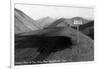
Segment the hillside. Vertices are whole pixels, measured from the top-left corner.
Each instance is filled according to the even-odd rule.
[[[49,25],[56,20],[52,18],[48,16],[48,17],[41,18],[37,20],[36,20],[39,25],[43,28]]]
[[[76,43],[76,45],[74,45],[72,49],[66,49],[62,51],[58,52],[57,51],[54,55],[53,53],[49,58],[48,56],[48,60],[62,60],[60,59],[67,60],[68,62],[71,61],[88,61],[93,60],[94,56],[94,52],[93,54],[94,50],[94,46],[93,48],[94,44],[93,40],[80,32],[78,32],[79,36],[79,43]],[[72,38],[74,40],[72,41],[77,41],[77,31],[71,28],[64,28],[64,29],[60,31],[53,33],[55,32],[51,33],[48,33],[48,36],[67,36]]]
[[[76,30],[71,28],[72,27],[65,27],[67,28],[61,27],[55,27],[46,29],[38,30],[38,32],[34,33],[34,32],[33,30],[33,35],[35,34],[39,34],[42,35],[40,34],[47,36],[66,36],[72,38],[72,39],[75,44],[72,49],[65,49],[61,51],[56,51],[58,52],[53,53],[49,56],[48,57],[46,60],[52,61],[53,60],[60,60],[60,62],[64,62],[64,60],[67,62],[74,61],[72,62],[77,61],[87,61],[94,60],[94,41],[90,38],[87,36]],[[32,61],[33,57],[34,59],[39,53],[35,50],[37,49],[31,48],[27,48],[25,49],[17,49],[16,52],[16,61]],[[32,35],[32,31],[31,30],[31,34],[28,34],[28,33],[25,35],[24,33],[20,35],[22,36],[28,36]],[[79,35],[79,43],[75,42],[77,41],[77,32]],[[24,58],[27,57],[27,59]],[[29,53],[31,54],[28,54]]]
[[[15,34],[23,33],[24,32],[28,32],[34,30],[40,29],[40,27],[36,22],[36,21],[31,18],[23,12],[15,8],[14,11],[14,20],[15,18],[14,22],[15,22],[14,26]]]

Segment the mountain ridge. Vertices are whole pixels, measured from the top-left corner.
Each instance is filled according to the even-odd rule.
[[[37,23],[36,21],[31,18],[23,12],[15,8],[14,10],[15,24],[15,34],[22,33],[22,32],[26,32],[39,29],[41,28]],[[16,28],[17,26],[17,30]],[[19,31],[18,29],[19,27]]]

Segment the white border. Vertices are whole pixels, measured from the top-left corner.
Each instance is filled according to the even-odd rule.
[[[11,3],[11,9],[10,7],[11,12],[10,10],[11,16],[11,28],[10,26],[11,34],[11,44],[10,53],[11,53],[10,57],[11,55],[10,62],[11,69],[19,68],[23,69],[21,68],[26,69],[24,68],[28,69],[27,68],[37,67],[44,66],[49,66],[47,65],[53,66],[57,64],[57,65],[66,64],[66,63],[56,63],[52,64],[51,62],[51,64],[47,64],[35,65],[27,65],[15,66],[14,63],[14,5],[17,4],[23,4],[32,5],[36,5],[49,6],[63,7],[75,7],[84,8],[88,8],[95,9],[95,6],[91,5],[92,6],[88,5],[90,6],[86,5],[72,5],[68,4],[66,5],[62,5],[48,4],[40,4],[36,3],[38,4],[28,3],[23,3],[15,2],[12,0]],[[94,61],[90,61],[88,62],[75,62],[67,63],[67,66],[68,65],[73,64],[71,65],[81,64],[79,65],[84,64],[92,64],[96,62]],[[64,65],[62,65],[62,66],[63,66]]]
[[[10,65],[11,69],[14,69],[14,2],[12,1],[10,1],[10,15],[11,13],[10,19],[11,17],[10,22],[11,20],[10,26],[11,24],[10,29],[10,34],[11,32],[10,38],[10,42],[11,40],[10,45],[11,43],[10,48]]]

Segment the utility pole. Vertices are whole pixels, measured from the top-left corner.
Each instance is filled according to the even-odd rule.
[[[79,20],[74,20],[74,24],[76,24],[77,30],[77,43],[81,42],[80,41],[79,36],[79,26],[82,25],[82,21],[81,20],[77,21]]]
[[[79,43],[79,31],[78,33],[79,29],[79,25],[77,25],[77,43]]]

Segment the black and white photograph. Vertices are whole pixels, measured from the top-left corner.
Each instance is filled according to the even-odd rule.
[[[94,9],[90,7],[85,7],[67,6],[54,5],[36,4],[21,4],[15,3],[14,6],[14,65],[18,66],[21,65],[31,65],[42,64],[61,63],[80,62],[94,61],[94,20]]]

